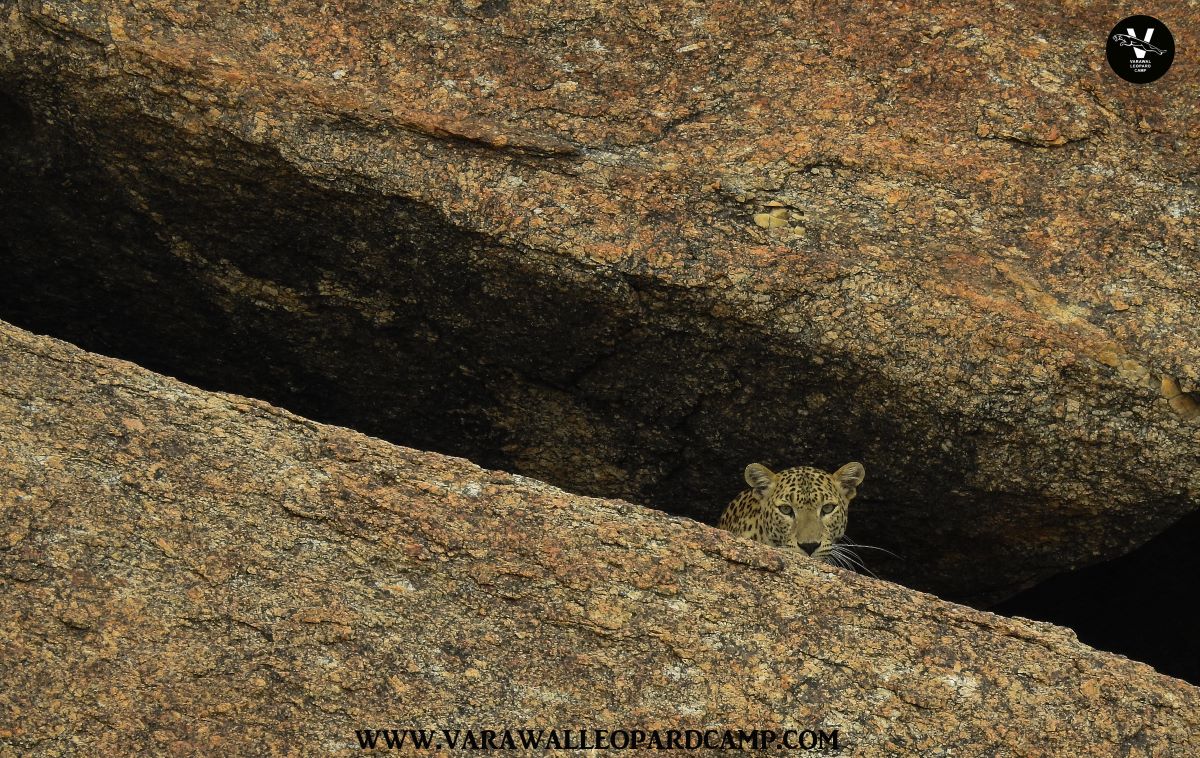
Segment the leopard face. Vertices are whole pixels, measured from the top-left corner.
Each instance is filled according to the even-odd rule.
[[[848,507],[865,475],[865,470],[861,463],[851,462],[832,473],[809,467],[791,468],[775,473],[758,463],[749,464],[745,471],[745,480],[752,488],[743,492],[724,510],[719,523],[720,528],[780,548],[799,551],[821,561],[828,561],[835,544],[845,534],[848,517]]]

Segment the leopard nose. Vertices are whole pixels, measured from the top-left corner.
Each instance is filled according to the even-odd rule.
[[[807,554],[811,556],[818,548],[820,544],[819,542],[812,542],[808,543],[799,544],[798,547]]]

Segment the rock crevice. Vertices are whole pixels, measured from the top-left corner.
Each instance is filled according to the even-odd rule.
[[[852,524],[854,537],[905,556],[875,561],[877,573],[947,596],[986,603],[1060,570],[1125,552],[1195,508],[1200,489],[1196,304],[1195,70],[1179,67],[1152,89],[1129,89],[1088,52],[1110,19],[1048,5],[1021,9],[1061,19],[1032,44],[1013,12],[976,5],[934,9],[919,19],[876,4],[764,15],[733,3],[703,9],[682,1],[631,15],[508,6],[485,16],[458,7],[358,5],[320,16],[305,1],[202,11],[167,0],[138,4],[60,0],[12,5],[0,25],[0,317],[216,389],[236,390],[329,422],[536,477],[584,494],[625,498],[710,522],[738,489],[745,463],[836,465],[862,459],[869,470]]]

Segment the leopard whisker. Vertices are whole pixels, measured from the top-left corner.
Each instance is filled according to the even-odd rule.
[[[839,556],[845,560],[851,562],[856,566],[861,569],[874,578],[879,578],[872,570],[868,568],[858,555],[852,550],[846,547],[846,543],[836,543],[830,553],[831,555],[836,551]],[[858,571],[852,566],[846,566],[853,570]]]
[[[849,541],[845,535],[843,538],[838,544],[845,545],[849,547],[857,548],[870,549],[886,553],[900,560],[905,560],[903,557],[885,548],[857,543]]]
[[[853,570],[853,567],[848,564],[843,556],[832,548],[824,557],[832,564],[835,565]]]

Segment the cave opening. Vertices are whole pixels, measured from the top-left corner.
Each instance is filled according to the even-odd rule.
[[[294,173],[269,151],[213,139],[185,147],[213,167],[208,175],[180,174],[151,162],[99,161],[65,131],[45,127],[14,97],[0,97],[0,266],[0,319],[212,389],[260,398],[316,420],[343,425],[405,445],[468,458],[481,466],[512,470],[582,494],[619,497],[711,523],[740,488],[743,465],[766,456],[777,466],[803,460],[832,469],[853,458],[887,462],[867,474],[892,485],[885,494],[864,489],[859,539],[902,553],[906,561],[875,560],[880,576],[985,607],[986,599],[956,596],[954,589],[987,583],[985,560],[952,577],[930,577],[950,533],[911,528],[911,503],[935,510],[969,507],[945,472],[970,472],[970,445],[947,449],[887,406],[862,410],[861,397],[893,397],[897,391],[835,351],[797,359],[772,351],[769,336],[747,334],[739,323],[714,317],[704,294],[675,291],[626,275],[599,276],[540,251],[503,248],[413,201],[364,194],[353,187],[322,186]],[[1199,683],[1196,627],[1165,623],[1150,644],[1136,626],[1139,617],[1173,607],[1195,573],[1200,519],[1194,514],[1128,557],[1056,578],[992,608],[1070,626],[1089,644],[1151,663],[1161,671]],[[116,155],[171,151],[155,133],[130,130],[122,139],[95,137],[107,124],[76,125]],[[970,420],[940,419],[957,439],[971,439]],[[766,354],[774,361],[772,376],[757,370]],[[841,420],[837,426],[810,423],[826,416]],[[808,429],[799,441],[790,429]]]

